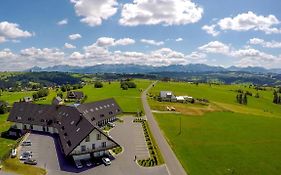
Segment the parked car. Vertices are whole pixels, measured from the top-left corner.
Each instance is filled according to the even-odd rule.
[[[85,161],[85,163],[87,167],[91,167],[92,165],[91,161],[89,159]]]
[[[110,122],[108,122],[108,125],[111,127],[115,127],[116,125],[114,123]]]
[[[78,169],[84,168],[83,167],[83,166],[80,160],[75,160],[75,164]]]
[[[26,151],[22,153],[20,157],[20,160],[26,160],[32,157],[32,152],[30,151]]]
[[[17,149],[12,149],[11,154],[11,158],[15,158],[17,155]]]
[[[34,159],[29,158],[25,160],[24,163],[25,164],[33,165],[37,165],[37,161]]]
[[[109,158],[105,157],[104,158],[103,156],[102,161],[106,166],[111,164],[111,162]]]
[[[32,144],[30,140],[25,140],[27,141],[23,141],[21,145],[24,146],[31,146],[31,144]]]

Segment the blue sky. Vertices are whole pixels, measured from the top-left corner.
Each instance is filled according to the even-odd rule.
[[[0,5],[0,55],[1,71],[10,70],[23,70],[33,66],[44,67],[65,64],[77,66],[89,66],[99,64],[134,64],[158,66],[176,64],[202,63],[212,65],[227,66],[263,66],[269,68],[281,68],[281,1],[275,0],[262,1],[258,0],[247,1],[243,0],[156,0],[52,0],[45,1],[40,0],[1,0]],[[74,38],[70,39],[72,34]]]

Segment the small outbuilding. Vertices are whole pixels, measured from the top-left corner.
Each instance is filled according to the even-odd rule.
[[[75,99],[80,100],[84,98],[84,93],[80,91],[70,91],[68,92],[67,93],[67,98],[70,99]]]

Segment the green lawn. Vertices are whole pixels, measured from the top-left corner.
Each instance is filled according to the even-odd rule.
[[[213,174],[218,175],[222,174],[271,175],[280,174],[281,168],[281,105],[272,104],[273,93],[273,89],[268,87],[266,91],[258,91],[261,98],[257,98],[248,96],[248,105],[241,105],[236,102],[236,94],[235,90],[241,89],[252,92],[254,96],[257,92],[257,90],[241,85],[215,85],[201,84],[197,85],[180,82],[160,82],[149,91],[154,95],[158,95],[160,90],[168,90],[172,91],[177,95],[188,95],[197,98],[207,98],[210,102],[207,106],[196,104],[163,103],[149,98],[149,103],[152,109],[157,110],[165,110],[167,106],[174,106],[180,114],[166,114],[154,113],[154,115],[171,146],[187,172],[192,175],[198,175]],[[181,121],[182,131],[180,135],[179,134],[180,117]]]
[[[154,114],[161,128],[164,132],[171,146],[187,172],[192,175],[221,175],[225,174],[266,175],[276,175],[280,174],[281,168],[281,118],[272,118],[224,112],[215,112],[200,116],[188,116],[173,114]],[[180,118],[181,116],[182,131],[179,136],[179,131]]]
[[[281,106],[272,103],[273,95],[273,90],[269,88],[267,91],[257,91],[252,88],[244,87],[244,85],[214,85],[210,86],[207,84],[200,84],[197,86],[194,84],[185,83],[181,82],[160,82],[155,86],[149,92],[157,96],[161,90],[168,90],[173,91],[175,95],[188,95],[197,98],[207,98],[210,102],[215,104],[222,108],[230,111],[243,113],[275,117],[281,117]],[[236,102],[236,98],[237,92],[233,91],[238,89],[242,89],[246,91],[252,92],[254,96],[258,92],[261,98],[257,98],[248,96],[248,106],[241,105]],[[153,106],[155,102],[149,103]]]
[[[129,90],[122,90],[120,87],[120,83],[118,82],[111,82],[111,84],[107,83],[103,83],[103,88],[94,88],[94,85],[91,84],[84,86],[82,90],[88,97],[85,103],[99,100],[109,98],[114,98],[120,106],[123,111],[126,112],[135,112],[139,111],[143,109],[140,96],[141,96],[141,89],[144,89],[143,90],[147,88],[151,82],[152,81],[146,80],[137,80],[139,79],[133,81],[137,84],[137,88],[127,89]]]
[[[13,146],[13,143],[14,145],[16,141],[14,140],[7,139],[3,138],[0,137],[0,158],[4,155],[6,154],[9,149],[9,148]],[[6,120],[8,116],[8,114],[4,114],[6,115],[0,115],[0,133],[4,131],[8,130],[11,125],[11,123],[6,121]]]

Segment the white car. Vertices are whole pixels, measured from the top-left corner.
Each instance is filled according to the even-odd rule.
[[[25,151],[25,153],[24,151],[20,157],[20,160],[26,160],[31,158],[32,156],[32,152],[30,151]]]
[[[27,141],[23,141],[21,145],[24,146],[31,146],[31,144],[32,144],[30,140],[25,140]]]
[[[108,125],[111,127],[115,127],[116,125],[114,123],[110,122],[108,122]]]
[[[111,164],[111,162],[109,158],[103,157],[102,160],[103,162],[106,166]]]
[[[15,158],[17,155],[17,149],[12,149],[11,154],[11,158]]]
[[[83,167],[83,166],[80,160],[75,160],[75,164],[78,169],[84,168]]]

